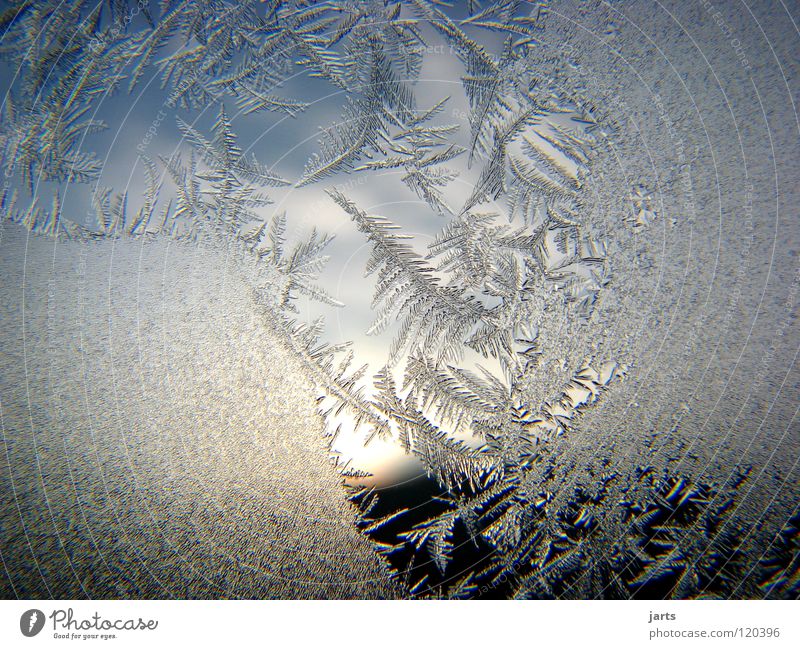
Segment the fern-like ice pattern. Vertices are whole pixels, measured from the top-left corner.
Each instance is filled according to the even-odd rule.
[[[768,596],[795,597],[798,590],[798,515],[780,529],[752,576],[748,571],[756,551],[737,512],[738,493],[750,480],[748,467],[708,473],[673,460],[680,455],[653,442],[629,450],[600,437],[595,447],[583,419],[625,383],[627,358],[605,356],[600,342],[581,355],[569,341],[590,340],[613,280],[612,233],[592,211],[593,165],[606,125],[586,94],[566,98],[542,36],[548,28],[547,2],[472,2],[450,7],[432,0],[410,2],[165,0],[133,21],[135,2],[14,2],[0,16],[4,65],[15,70],[0,130],[4,169],[11,171],[0,201],[3,218],[39,235],[72,239],[167,238],[232,247],[259,267],[251,284],[283,337],[319,389],[320,405],[334,437],[343,425],[363,431],[365,438],[396,439],[423,474],[414,490],[376,488],[358,467],[344,470],[350,496],[361,510],[361,528],[411,597],[626,598]],[[299,320],[298,297],[341,306],[318,282],[332,236],[316,229],[293,241],[292,214],[272,206],[277,197],[324,187],[328,206],[347,216],[371,252],[364,272],[372,283],[374,320],[364,333],[393,335],[384,366],[371,378],[359,363],[358,346],[326,342],[323,323]],[[96,109],[109,92],[135,93],[155,74],[166,105],[175,111],[184,146],[169,157],[139,157],[145,188],[136,196],[98,185],[103,162],[87,150],[92,135],[107,127]],[[339,93],[340,116],[319,128],[319,142],[300,173],[281,172],[244,151],[233,114],[304,123],[313,103],[291,93],[297,74],[324,93]],[[344,183],[361,176],[397,184],[416,214],[439,229],[426,245],[378,210],[362,207]],[[459,84],[438,97],[418,96],[418,78],[434,45],[460,63]],[[645,237],[659,218],[654,192],[639,184],[626,187],[629,212],[612,214],[618,227]],[[62,195],[81,184],[89,195],[96,224],[63,212]],[[210,130],[195,122],[197,111],[208,108],[216,115]],[[452,106],[458,93],[465,99],[465,129]],[[575,445],[588,449],[584,455],[564,452]],[[37,198],[52,191],[49,205]]]

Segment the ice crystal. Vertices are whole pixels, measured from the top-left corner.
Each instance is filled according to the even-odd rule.
[[[705,311],[713,293],[747,282],[727,253],[715,259],[704,251],[723,244],[723,219],[712,217],[712,181],[726,183],[751,232],[748,253],[761,252],[749,186],[717,172],[716,158],[692,174],[695,117],[680,100],[685,77],[652,58],[614,6],[564,2],[556,14],[543,2],[287,2],[164,0],[157,9],[128,2],[14,2],[0,16],[5,98],[0,138],[6,181],[2,193],[4,359],[3,422],[9,465],[4,475],[7,589],[21,596],[155,596],[666,597],[797,596],[796,466],[774,457],[784,443],[796,454],[796,429],[782,404],[759,420],[722,406],[751,383],[743,405],[772,393],[766,376],[788,340],[753,338],[759,352],[705,359],[703,349],[732,347],[747,294],[731,294],[727,321]],[[337,466],[355,508],[346,503],[320,445],[355,432],[371,443],[392,443],[410,458],[416,487],[389,486],[351,457]],[[113,167],[122,147],[101,156],[102,134],[119,117],[103,103],[153,94],[156,86],[170,124],[158,118],[138,148],[127,183]],[[324,273],[337,244],[323,215],[347,220],[341,231],[369,252],[357,292],[372,303],[344,304]],[[345,319],[369,307],[373,316],[356,341],[337,343],[313,310],[344,307]],[[631,66],[661,92],[620,70],[607,44],[632,50]],[[387,343],[380,361],[361,352],[369,335]],[[793,292],[778,317],[781,333],[794,326]],[[614,90],[618,74],[635,86],[623,102]],[[58,573],[59,556],[88,556]],[[121,535],[112,542],[92,536],[117,525]],[[167,146],[148,154],[158,128]],[[216,509],[196,513],[207,493]],[[674,226],[668,235],[654,227],[663,219]],[[732,366],[727,383],[714,365]],[[579,25],[593,22],[604,41]],[[431,70],[449,83],[429,84]],[[188,435],[199,447],[178,444]]]

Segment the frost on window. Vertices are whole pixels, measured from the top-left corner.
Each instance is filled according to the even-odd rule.
[[[4,595],[24,597],[294,597],[593,598],[797,597],[796,433],[782,365],[794,335],[797,277],[782,269],[772,284],[761,276],[768,235],[760,209],[770,201],[736,176],[749,131],[737,143],[707,129],[682,96],[685,79],[647,49],[623,13],[602,3],[490,2],[165,2],[13,3],[0,15],[3,82],[2,299],[3,531]],[[728,119],[708,87],[692,97],[721,120]],[[777,307],[756,317],[761,287]],[[629,47],[627,66],[614,58]]]

